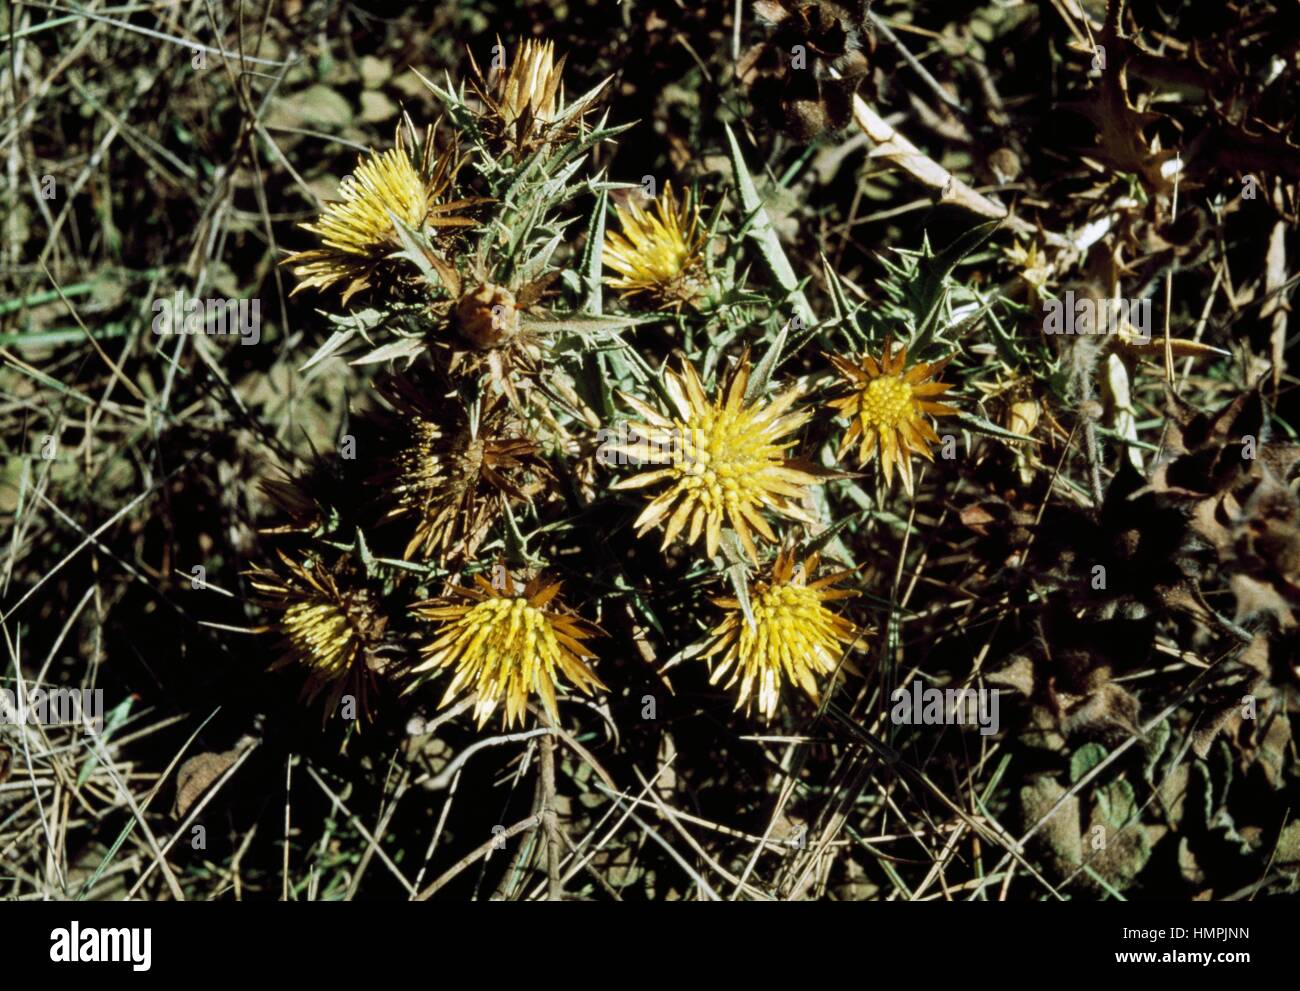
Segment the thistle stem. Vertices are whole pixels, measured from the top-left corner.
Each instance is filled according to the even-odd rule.
[[[557,901],[562,900],[562,883],[559,870],[562,853],[557,812],[555,807],[556,787],[554,747],[554,734],[547,734],[541,738],[540,768],[543,797],[542,818],[546,842],[546,866],[548,881],[548,900]]]

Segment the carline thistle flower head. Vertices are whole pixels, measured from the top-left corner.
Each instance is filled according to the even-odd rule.
[[[760,713],[769,720],[777,710],[783,684],[788,682],[800,688],[816,703],[820,698],[819,678],[835,673],[848,646],[856,642],[863,633],[849,620],[827,608],[826,603],[857,595],[853,590],[834,587],[853,572],[843,570],[811,581],[820,563],[816,553],[799,564],[791,547],[780,551],[768,576],[752,582],[747,590],[753,620],[750,624],[737,598],[716,599],[714,603],[728,612],[712,633],[712,639],[702,656],[711,663],[720,658],[709,679],[714,685],[730,672],[725,688],[741,682],[736,708],[757,702]]]
[[[770,401],[746,402],[745,395],[749,380],[749,362],[746,354],[714,401],[709,401],[695,367],[683,359],[681,374],[664,371],[664,382],[676,416],[665,416],[634,396],[619,394],[644,420],[629,424],[639,441],[609,446],[639,462],[655,460],[666,452],[670,465],[616,482],[615,489],[635,489],[667,482],[668,487],[648,504],[635,522],[640,536],[666,519],[662,548],[666,548],[689,526],[687,544],[694,544],[703,533],[710,557],[718,552],[723,524],[731,525],[752,561],[759,562],[752,533],[773,544],[778,540],[762,513],[769,510],[796,521],[814,522],[798,501],[807,496],[807,488],[829,473],[809,463],[789,458],[784,453],[797,442],[784,439],[809,420],[809,412],[788,413],[800,392],[793,386]]]
[[[293,271],[301,280],[292,293],[309,288],[325,289],[344,281],[343,304],[359,291],[368,288],[387,256],[401,246],[394,217],[416,231],[475,227],[475,221],[459,214],[483,200],[479,198],[447,199],[460,166],[455,147],[438,156],[434,148],[434,128],[430,128],[417,161],[408,150],[399,127],[392,150],[360,156],[354,175],[340,183],[339,200],[328,203],[317,222],[300,226],[319,237],[323,247],[291,254],[280,263],[294,266]]]
[[[643,293],[659,306],[678,309],[699,295],[707,233],[700,230],[698,206],[688,196],[679,206],[670,183],[665,183],[663,190],[648,209],[639,202],[640,196],[634,193],[625,206],[614,205],[622,233],[607,231],[602,254],[604,265],[618,276],[606,279],[607,284],[622,291],[626,299]]]
[[[468,605],[446,598],[430,600],[411,607],[416,615],[443,623],[434,640],[422,649],[423,661],[414,672],[453,668],[455,672],[439,706],[444,707],[467,689],[477,693],[473,716],[480,728],[504,700],[504,726],[522,724],[530,696],[538,696],[551,722],[558,722],[556,686],[561,676],[588,696],[605,686],[585,662],[595,656],[585,642],[602,632],[577,616],[548,607],[560,592],[561,582],[534,578],[520,590],[503,566],[497,566],[492,583],[480,575],[474,576],[474,587],[456,587],[453,592],[470,601]]]
[[[335,573],[317,558],[304,562],[292,559],[282,551],[279,555],[283,570],[255,569],[249,573],[251,586],[264,596],[263,604],[280,615],[274,628],[283,635],[283,652],[271,666],[271,670],[297,663],[309,672],[302,694],[309,703],[328,690],[324,719],[334,713],[344,693],[351,693],[358,701],[361,714],[369,715],[368,698],[375,685],[376,675],[387,666],[383,657],[387,619],[370,590]]]
[[[859,442],[858,462],[864,465],[880,454],[886,485],[890,485],[896,467],[908,494],[912,492],[911,454],[917,454],[933,462],[930,444],[941,441],[925,417],[953,415],[959,412],[954,408],[931,399],[953,388],[950,384],[930,380],[940,373],[946,361],[935,363],[919,362],[905,370],[907,353],[905,346],[892,356],[892,341],[886,340],[879,362],[869,354],[854,362],[831,354],[827,355],[851,391],[846,395],[827,402],[851,420],[841,443],[837,457],[842,458],[855,442]]]
[[[373,480],[388,493],[390,504],[384,520],[403,521],[412,531],[402,557],[435,560],[444,565],[471,557],[492,523],[505,513],[507,504],[527,500],[537,493],[550,473],[533,442],[517,434],[518,426],[494,396],[481,401],[474,424],[454,401],[434,399],[427,383],[418,384],[404,375],[381,380],[377,391],[393,413],[381,419],[390,436],[398,439],[400,446]]]

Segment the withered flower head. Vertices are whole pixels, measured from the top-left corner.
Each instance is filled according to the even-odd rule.
[[[454,292],[457,302],[452,308],[452,323],[457,333],[435,341],[436,345],[450,351],[446,367],[451,374],[473,376],[486,371],[495,391],[506,394],[516,412],[525,409],[520,395],[532,385],[541,368],[547,344],[543,331],[545,321],[537,318],[535,308],[561,273],[553,270],[521,285],[495,283],[482,271],[476,272],[473,287],[463,291],[457,286]]]
[[[799,521],[814,522],[798,503],[826,472],[809,463],[787,458],[784,453],[797,442],[783,439],[808,421],[810,413],[787,413],[798,396],[798,387],[792,387],[770,401],[745,402],[749,377],[747,354],[713,401],[708,400],[695,368],[683,359],[681,375],[666,369],[663,378],[676,415],[667,417],[633,396],[619,394],[644,420],[629,425],[636,439],[609,447],[638,461],[667,462],[668,466],[621,481],[613,488],[632,489],[668,482],[668,488],[650,502],[636,521],[639,536],[667,518],[662,547],[666,548],[690,524],[687,544],[694,544],[704,532],[709,556],[717,554],[723,523],[731,524],[753,562],[759,560],[750,529],[772,544],[778,540],[762,514],[765,509]]]
[[[279,518],[273,526],[262,528],[260,532],[268,534],[287,533],[310,533],[324,525],[328,517],[328,509],[314,495],[306,479],[298,479],[288,475],[282,478],[269,478],[259,481],[259,488],[276,510]]]
[[[505,58],[505,49],[498,37],[493,61],[485,78],[470,52],[473,76],[471,83],[486,109],[480,117],[499,137],[519,154],[524,154],[549,141],[564,140],[580,129],[585,111],[583,106],[566,106],[563,94],[562,75],[567,56],[556,58],[554,44],[550,40],[527,39],[517,45],[510,59]]]
[[[343,573],[329,569],[319,558],[299,562],[280,552],[280,569],[255,568],[249,572],[250,584],[264,597],[263,606],[279,615],[274,627],[284,638],[283,654],[270,666],[272,671],[296,663],[308,670],[303,695],[309,703],[328,690],[324,716],[326,721],[336,710],[345,692],[355,697],[361,714],[369,716],[368,699],[374,687],[377,673],[386,667],[383,657],[387,619],[371,591]]]
[[[514,294],[504,287],[486,283],[464,294],[456,306],[456,323],[461,335],[476,348],[486,349],[505,345],[519,334],[521,323],[521,317]]]
[[[285,534],[318,535],[350,528],[356,505],[353,480],[340,461],[329,458],[315,458],[305,466],[296,470],[280,467],[275,475],[259,480],[258,488],[273,512],[267,526],[259,527],[258,532],[264,534]]]
[[[712,633],[712,641],[702,656],[712,664],[714,658],[722,658],[709,679],[714,685],[730,671],[727,689],[741,681],[736,708],[745,706],[747,712],[756,698],[760,712],[769,720],[777,710],[782,684],[788,682],[800,688],[815,702],[820,701],[818,678],[835,672],[847,648],[863,634],[852,622],[828,608],[825,603],[857,595],[853,591],[834,587],[853,572],[843,570],[810,582],[819,565],[818,555],[812,555],[798,566],[793,550],[787,547],[779,553],[767,578],[753,580],[747,591],[754,622],[750,624],[736,598],[725,598],[714,601],[728,613]]]
[[[635,193],[625,206],[614,206],[623,233],[607,232],[602,256],[605,265],[619,276],[605,280],[611,287],[622,290],[625,298],[645,293],[658,304],[678,309],[698,295],[701,289],[698,280],[703,264],[707,233],[700,230],[698,206],[693,204],[689,195],[679,206],[669,182],[649,210],[643,207]]]
[[[554,120],[558,94],[562,85],[562,72],[567,56],[562,56],[557,64],[553,42],[528,38],[516,47],[513,61],[507,68],[504,62],[495,75],[497,101],[494,107],[500,114],[504,123],[508,125],[529,115],[543,125]]]
[[[390,253],[401,248],[394,217],[416,230],[433,232],[475,226],[475,221],[460,214],[483,200],[479,198],[449,199],[460,163],[454,146],[439,156],[434,149],[434,128],[429,129],[418,159],[407,149],[400,127],[396,133],[395,147],[381,154],[371,153],[360,158],[355,173],[340,184],[339,199],[328,204],[316,223],[300,225],[320,238],[323,247],[291,254],[280,263],[294,265],[293,273],[301,278],[293,294],[310,287],[325,290],[339,282],[345,282],[342,301],[345,305],[354,294],[370,286],[375,274]]]
[[[933,462],[929,444],[941,441],[925,416],[956,415],[956,409],[930,399],[949,390],[952,385],[930,380],[940,373],[946,362],[932,363],[919,362],[905,370],[907,350],[904,346],[892,357],[892,342],[887,340],[879,361],[867,354],[856,362],[833,356],[828,356],[851,390],[846,396],[830,400],[827,405],[838,409],[852,421],[841,442],[838,457],[842,458],[855,441],[860,441],[859,460],[862,465],[870,462],[879,451],[887,485],[892,484],[893,472],[897,468],[908,493],[912,492],[911,454],[915,453]]]
[[[875,46],[871,34],[863,36],[855,25],[858,19],[838,4],[828,2],[798,2],[794,0],[756,0],[754,8],[760,20],[774,26],[770,38],[746,52],[737,67],[737,77],[751,89],[751,102],[759,113],[795,140],[810,141],[825,130],[838,130],[848,125],[852,117],[854,94],[868,70],[867,52]]]
[[[390,434],[401,438],[401,446],[376,481],[389,491],[393,504],[385,518],[405,521],[413,529],[403,557],[432,558],[442,564],[471,557],[493,523],[504,514],[506,505],[538,495],[550,473],[535,444],[515,432],[519,427],[494,399],[485,399],[476,423],[472,425],[457,399],[437,400],[404,377],[394,377],[381,384],[378,391],[393,411],[388,427]]]
[[[453,668],[455,672],[439,707],[448,705],[465,690],[476,692],[475,721],[481,727],[504,699],[504,726],[522,724],[530,695],[538,697],[553,724],[558,722],[555,686],[562,676],[586,695],[605,686],[585,662],[595,656],[585,642],[602,631],[576,616],[550,607],[560,589],[560,582],[535,578],[520,590],[504,567],[498,565],[493,583],[476,574],[474,587],[458,587],[453,590],[470,605],[443,597],[413,606],[416,615],[442,623],[435,639],[422,649],[424,659],[415,672]]]

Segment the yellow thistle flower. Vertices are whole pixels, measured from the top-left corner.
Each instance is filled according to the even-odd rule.
[[[787,413],[800,391],[794,386],[770,401],[747,405],[744,398],[749,379],[749,363],[747,354],[715,401],[709,402],[695,368],[683,359],[681,376],[667,369],[663,377],[677,417],[669,419],[635,397],[619,394],[645,421],[629,423],[633,435],[627,444],[609,444],[609,448],[641,462],[669,463],[668,467],[647,472],[614,484],[615,489],[634,489],[669,481],[671,487],[650,502],[636,521],[638,537],[668,518],[662,545],[665,549],[689,523],[688,546],[705,533],[708,555],[717,554],[723,523],[731,524],[753,562],[759,561],[750,529],[772,544],[778,540],[760,511],[770,510],[797,521],[815,522],[799,504],[809,486],[830,473],[809,463],[787,458],[783,453],[797,442],[781,440],[808,421],[810,413]]]
[[[650,209],[643,208],[635,194],[624,207],[614,206],[623,233],[607,232],[603,250],[603,263],[619,275],[605,280],[613,288],[622,290],[625,299],[644,292],[658,302],[678,309],[700,293],[699,275],[703,262],[707,233],[700,230],[698,205],[693,204],[689,195],[679,206],[670,183],[666,184]]]
[[[284,638],[283,653],[270,667],[271,671],[296,663],[306,668],[309,676],[302,693],[309,703],[328,688],[329,694],[325,710],[325,719],[335,712],[345,691],[356,698],[362,715],[368,715],[368,697],[373,689],[377,673],[386,666],[382,656],[387,620],[368,589],[340,585],[335,575],[318,559],[305,564],[293,560],[281,552],[284,572],[255,568],[249,572],[251,586],[264,596],[263,605],[280,614],[274,627]]]
[[[378,390],[395,415],[384,418],[387,434],[401,438],[401,447],[375,481],[388,492],[394,503],[384,518],[414,521],[413,532],[403,554],[407,560],[418,554],[444,563],[472,555],[494,521],[502,516],[508,503],[529,499],[544,488],[540,480],[551,476],[546,464],[539,458],[537,446],[525,438],[513,435],[509,416],[501,412],[496,398],[486,399],[473,430],[458,403],[438,403],[430,396],[433,390],[415,385],[408,378],[396,376],[381,383]]]
[[[721,662],[712,672],[710,683],[715,684],[730,671],[726,689],[741,681],[736,709],[744,705],[747,713],[755,698],[760,712],[769,720],[776,712],[783,683],[788,682],[799,687],[815,702],[819,701],[818,676],[834,674],[845,652],[844,645],[852,645],[864,632],[824,604],[856,595],[854,591],[833,587],[853,572],[841,571],[810,582],[818,567],[819,555],[811,555],[797,570],[794,552],[787,547],[778,555],[769,577],[752,582],[747,591],[754,623],[747,620],[737,599],[729,598],[715,600],[715,604],[729,611],[723,621],[712,631],[712,641],[702,656],[711,664],[720,654]],[[854,670],[846,659],[845,668]]]
[[[561,674],[586,695],[606,687],[584,661],[595,656],[584,641],[601,634],[599,629],[576,616],[546,608],[560,591],[560,583],[534,578],[520,591],[507,571],[498,564],[495,584],[476,574],[474,587],[456,587],[453,592],[472,601],[467,606],[445,598],[415,604],[412,608],[417,616],[443,622],[436,638],[420,651],[425,659],[414,672],[455,668],[455,674],[439,705],[444,708],[466,689],[477,693],[473,716],[480,728],[505,699],[504,726],[522,724],[529,697],[536,694],[553,724],[558,721],[555,686]]]
[[[475,221],[456,214],[484,200],[479,197],[445,200],[460,166],[454,147],[440,157],[434,152],[433,128],[429,129],[419,161],[415,161],[404,145],[401,129],[397,133],[395,147],[381,154],[372,153],[359,159],[354,175],[340,184],[339,200],[328,204],[316,223],[299,225],[320,238],[323,248],[293,253],[280,263],[294,265],[293,272],[301,279],[293,295],[309,287],[325,290],[336,283],[346,281],[342,300],[345,305],[352,295],[369,286],[375,271],[390,253],[402,247],[393,216],[415,230],[472,227]]]
[[[946,361],[935,363],[920,362],[905,371],[907,348],[903,347],[891,358],[892,342],[887,339],[879,362],[868,354],[857,362],[827,355],[852,391],[845,396],[827,402],[852,421],[842,440],[837,457],[841,457],[860,439],[859,462],[866,465],[880,452],[886,483],[892,485],[893,471],[897,467],[907,492],[912,493],[911,453],[915,453],[933,462],[929,444],[941,442],[925,416],[955,415],[958,410],[930,399],[952,388],[951,384],[927,381],[940,373]]]

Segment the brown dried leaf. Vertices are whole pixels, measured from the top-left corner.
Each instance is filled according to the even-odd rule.
[[[1018,691],[1026,697],[1031,697],[1033,693],[1034,681],[1034,669],[1030,658],[1019,656],[1006,666],[995,672],[988,673],[986,681],[994,685],[1004,685]]]
[[[251,738],[245,737],[234,748],[220,753],[212,752],[200,753],[190,758],[182,764],[177,774],[176,796],[172,810],[173,818],[183,819],[195,802],[199,800],[209,787],[227,771],[253,742]]]

